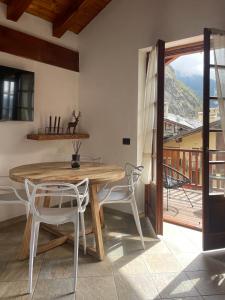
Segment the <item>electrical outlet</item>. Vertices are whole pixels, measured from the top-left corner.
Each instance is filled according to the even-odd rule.
[[[130,145],[130,138],[123,138],[122,141],[123,145]]]

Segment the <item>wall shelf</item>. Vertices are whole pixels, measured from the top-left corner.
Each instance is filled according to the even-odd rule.
[[[75,139],[87,139],[89,138],[89,134],[87,133],[76,133],[74,134],[29,134],[27,135],[27,139],[32,140],[43,141],[52,140],[56,140]]]

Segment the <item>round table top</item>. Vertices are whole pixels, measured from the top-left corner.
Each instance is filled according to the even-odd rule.
[[[47,162],[45,163],[33,163],[35,164],[24,165],[13,168],[9,171],[9,177],[14,181],[23,183],[26,178],[30,180],[35,183],[48,182],[64,182],[75,183],[84,179],[89,178],[91,184],[98,184],[115,181],[122,179],[125,175],[124,170],[120,167],[116,165],[111,165],[99,163],[86,162],[82,162],[79,169],[71,168],[70,162]]]

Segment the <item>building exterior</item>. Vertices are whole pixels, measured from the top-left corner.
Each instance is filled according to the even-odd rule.
[[[191,188],[201,189],[202,183],[202,126],[184,133],[164,138],[164,163],[168,164],[172,166],[190,178],[192,182]],[[222,132],[215,131],[210,133],[210,150],[221,149],[221,150],[225,149],[225,146],[223,137]],[[218,177],[224,177],[225,175],[224,165],[210,165],[210,172],[211,176]],[[210,182],[211,188],[216,190],[224,188],[224,179],[212,179]],[[223,152],[221,153],[215,152],[210,152],[210,160],[225,160],[225,156]],[[211,123],[211,128],[218,130],[220,129],[220,121],[216,121]]]
[[[201,126],[202,122],[201,121],[185,118],[181,116],[173,114],[168,112],[169,107],[168,102],[165,102],[164,109],[164,137],[171,137],[179,135],[181,135]]]

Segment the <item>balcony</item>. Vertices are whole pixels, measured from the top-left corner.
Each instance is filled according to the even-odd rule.
[[[194,206],[192,208],[190,204],[187,199],[183,190],[179,189],[171,190],[169,200],[168,211],[167,208],[167,193],[165,188],[164,190],[163,197],[164,205],[163,216],[164,220],[171,223],[176,224],[195,229],[200,230],[202,229],[202,161],[202,151],[200,150],[168,148],[164,148],[163,154],[163,158],[164,164],[167,164],[188,177],[191,181],[191,183],[184,186],[185,191]]]

